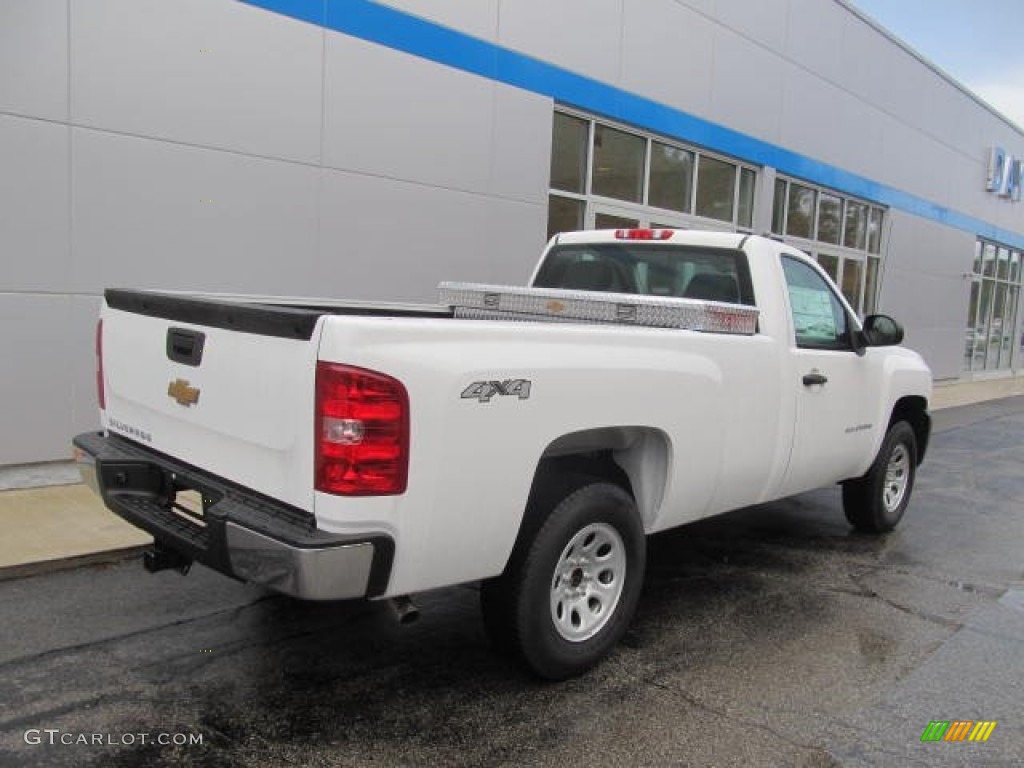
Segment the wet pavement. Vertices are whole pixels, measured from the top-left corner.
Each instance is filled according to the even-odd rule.
[[[828,489],[708,520],[650,539],[646,586],[633,627],[611,659],[581,679],[559,684],[539,683],[490,651],[485,638],[473,586],[441,590],[420,597],[421,621],[398,627],[387,607],[377,604],[304,604],[241,585],[198,567],[185,579],[170,571],[150,577],[136,560],[0,582],[0,765],[5,766],[570,766],[1019,766],[1024,742],[1024,398],[942,411],[908,514],[895,533],[878,539],[852,533],[842,515],[838,489]],[[986,743],[921,743],[921,734],[932,720],[991,720],[999,723]]]

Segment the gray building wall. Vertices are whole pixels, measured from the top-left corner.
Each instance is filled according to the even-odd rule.
[[[907,328],[906,343],[926,357],[937,379],[958,377],[962,368],[964,356],[964,340],[971,283],[969,278],[973,265],[975,236],[965,231],[945,226],[897,211],[892,211],[887,253],[896,255],[884,261],[881,284],[880,307],[898,318]]]
[[[441,278],[521,283],[542,246],[545,229],[553,97],[335,31],[231,0],[0,0],[0,319],[9,331],[0,336],[0,464],[66,457],[68,436],[96,425],[93,374],[93,328],[101,290],[110,286],[425,300]],[[745,134],[1014,233],[1024,233],[1023,208],[984,192],[987,151],[994,144],[1024,156],[1024,135],[836,0],[393,0],[385,5]],[[959,375],[975,233],[900,210],[890,211],[880,306],[906,321],[909,343],[921,349],[941,379]],[[704,136],[676,136],[700,145]]]
[[[113,286],[379,299],[431,300],[440,279],[523,282],[544,242],[552,105],[549,99],[230,0],[0,0],[0,320],[6,330],[0,337],[0,464],[66,458],[71,435],[97,426],[93,353],[95,321],[102,289]]]
[[[984,189],[989,147],[998,145],[1019,156],[1024,154],[1024,134],[846,5],[842,0],[582,0],[507,0],[501,3],[500,25],[485,9],[496,7],[498,0],[462,3],[442,0],[383,0],[384,4],[403,9],[699,117],[1016,232],[1024,231],[1024,207],[997,200]]]

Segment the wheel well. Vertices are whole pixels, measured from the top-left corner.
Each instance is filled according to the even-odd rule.
[[[521,556],[550,512],[559,501],[574,490],[596,480],[617,484],[632,496],[636,503],[644,530],[649,530],[661,505],[667,481],[670,452],[669,438],[660,430],[647,427],[609,427],[570,433],[550,442],[538,461],[525,510],[510,558]]]
[[[920,396],[907,396],[898,400],[893,409],[889,422],[889,426],[899,421],[906,421],[914,430],[917,446],[917,460],[918,466],[923,461],[928,445],[931,428],[931,420],[927,408],[927,400]]]
[[[661,504],[667,480],[670,447],[667,435],[660,430],[647,427],[609,427],[570,433],[551,442],[546,448],[538,464],[531,492],[531,498],[556,476],[569,474],[600,479],[619,485],[633,496],[646,529],[650,527]]]

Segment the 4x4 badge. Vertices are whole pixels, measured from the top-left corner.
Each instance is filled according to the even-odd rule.
[[[181,405],[187,407],[198,403],[200,392],[198,388],[191,387],[188,381],[183,379],[177,379],[169,384],[167,392],[168,396],[172,398]]]
[[[471,383],[461,394],[461,399],[472,399],[487,404],[496,395],[517,397],[521,400],[529,399],[531,392],[532,381],[523,379],[510,379],[502,381],[480,381]]]

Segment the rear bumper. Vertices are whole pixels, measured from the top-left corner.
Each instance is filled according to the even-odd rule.
[[[121,438],[87,432],[74,438],[75,456],[84,482],[102,498],[106,506],[125,520],[150,533],[160,545],[232,577],[265,586],[302,599],[329,600],[380,596],[387,588],[394,552],[394,541],[385,534],[348,536],[331,534],[317,529],[312,514],[267,498]],[[203,498],[201,517],[188,514],[173,505],[177,493],[194,490]]]

